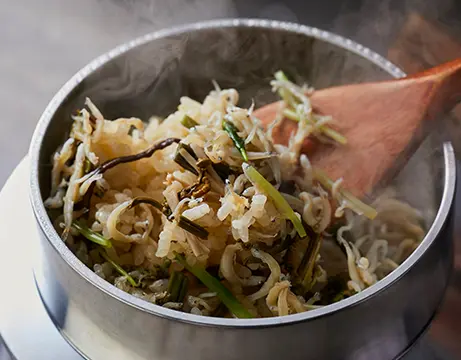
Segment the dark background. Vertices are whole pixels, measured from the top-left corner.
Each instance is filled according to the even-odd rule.
[[[202,20],[231,17],[255,17],[294,21],[332,31],[353,39],[389,58],[406,71],[411,72],[461,56],[461,0],[289,0],[283,1],[261,0],[6,0],[0,0],[0,187],[27,150],[30,138],[41,113],[53,95],[71,76],[92,59],[115,46],[132,38],[165,27]],[[445,302],[451,310],[440,314],[430,331],[439,344],[449,349],[456,354],[461,354],[461,291],[461,279],[455,274],[453,283],[458,285],[448,291]],[[461,154],[461,133],[458,120],[461,116],[461,109],[455,109],[450,136],[453,142],[459,159]],[[457,252],[456,266],[461,268],[461,252]]]

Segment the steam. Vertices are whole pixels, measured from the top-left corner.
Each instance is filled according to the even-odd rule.
[[[371,0],[363,0],[359,9],[355,10],[350,10],[347,5],[349,2],[345,2],[339,14],[332,27],[332,31],[352,39],[364,45],[385,56],[388,49],[398,36],[401,29],[410,16],[416,14],[430,21],[442,24],[443,20],[452,9],[456,1],[450,0],[439,0],[435,1],[419,0],[383,0],[379,1]]]
[[[186,34],[155,42],[152,46],[140,48],[130,52],[129,56],[120,58],[88,81],[86,94],[92,98],[109,118],[119,116],[136,116],[146,120],[151,114],[165,115],[174,110],[181,95],[188,95],[201,101],[211,88],[211,79],[215,79],[224,88],[231,86],[239,89],[242,99],[249,101],[254,98],[257,106],[272,100],[269,86],[270,75],[283,64],[285,71],[294,75],[295,81],[300,82],[304,79],[315,79],[314,87],[323,88],[334,84],[376,80],[387,74],[377,72],[368,60],[358,59],[355,55],[338,52],[329,45],[298,37],[284,37],[279,34],[259,33],[255,30],[246,32],[222,28],[212,33]],[[252,15],[237,11],[236,4],[242,1],[192,0],[99,0],[108,3],[127,15],[127,21],[120,21],[121,32],[125,26],[142,29],[144,33],[166,27],[203,20],[237,16],[253,16],[307,23],[316,16],[315,6],[306,16],[301,10],[310,6],[284,1],[255,1],[257,5]],[[350,38],[371,48],[387,58],[389,48],[401,46],[398,42],[408,21],[416,16],[437,21],[449,8],[451,0],[442,0],[429,4],[427,0],[362,0],[360,8],[353,10],[347,7],[348,2],[339,10],[329,30]],[[421,156],[429,157],[430,150]],[[420,47],[424,51],[430,51],[429,48]],[[427,169],[419,173],[431,173]]]
[[[259,14],[260,17],[270,19],[276,18],[278,20],[283,21],[296,22],[300,22],[299,18],[294,11],[283,2],[274,2],[276,3],[271,3],[266,6],[262,7],[262,8]]]
[[[132,17],[143,23],[149,24],[150,28],[158,29],[188,23],[226,17],[233,17],[237,16],[233,0],[167,0],[106,0],[124,9]]]

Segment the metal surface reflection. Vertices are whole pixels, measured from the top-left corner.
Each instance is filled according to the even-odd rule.
[[[430,322],[443,294],[452,262],[451,251],[452,227],[450,213],[455,183],[455,162],[451,145],[447,144],[442,149],[428,141],[408,164],[409,176],[397,177],[395,185],[406,199],[429,215],[427,223],[433,223],[424,241],[399,268],[371,288],[340,302],[304,313],[278,318],[243,320],[201,317],[156,306],[129,295],[111,286],[78,261],[57,235],[45,211],[40,194],[48,193],[49,169],[44,166],[64,135],[67,114],[82,103],[82,96],[89,95],[109,118],[119,115],[142,116],[156,112],[155,104],[160,102],[165,106],[176,106],[177,99],[168,95],[172,83],[184,93],[201,99],[210,87],[209,79],[216,79],[223,87],[232,86],[239,88],[242,101],[249,101],[257,90],[257,103],[267,103],[272,96],[267,80],[277,68],[294,69],[297,76],[315,87],[399,76],[403,73],[377,54],[351,41],[327,32],[301,25],[251,19],[247,20],[223,20],[186,26],[149,35],[119,47],[88,65],[55,96],[46,110],[38,126],[31,145],[31,199],[40,229],[44,262],[45,281],[39,283],[40,289],[53,295],[52,283],[60,282],[69,300],[65,324],[60,330],[76,347],[92,358],[144,359],[156,356],[168,359],[182,359],[185,351],[189,359],[285,357],[289,348],[291,358],[390,359],[407,350]],[[154,103],[152,95],[160,84],[166,89]],[[175,62],[179,71],[168,71]],[[427,283],[432,287],[429,293],[426,288]]]

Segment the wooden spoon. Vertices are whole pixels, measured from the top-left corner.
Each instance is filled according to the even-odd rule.
[[[311,98],[314,112],[333,116],[335,122],[333,127],[347,138],[347,145],[319,145],[317,140],[305,139],[302,151],[307,154],[313,166],[324,170],[332,180],[343,178],[345,187],[358,197],[372,191],[379,182],[385,182],[396,174],[430,131],[430,120],[441,116],[455,106],[461,99],[461,59],[456,60],[404,78],[387,81],[339,86],[315,91]],[[274,142],[285,144],[297,127],[297,123],[286,118],[273,130]],[[282,105],[279,101],[258,109],[254,114],[266,125],[270,124]]]

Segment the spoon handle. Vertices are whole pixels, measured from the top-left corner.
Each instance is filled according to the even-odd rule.
[[[426,85],[429,85],[426,97],[427,115],[432,118],[440,113],[445,113],[449,111],[461,101],[461,58],[440,65],[419,73],[409,76],[405,79]]]

